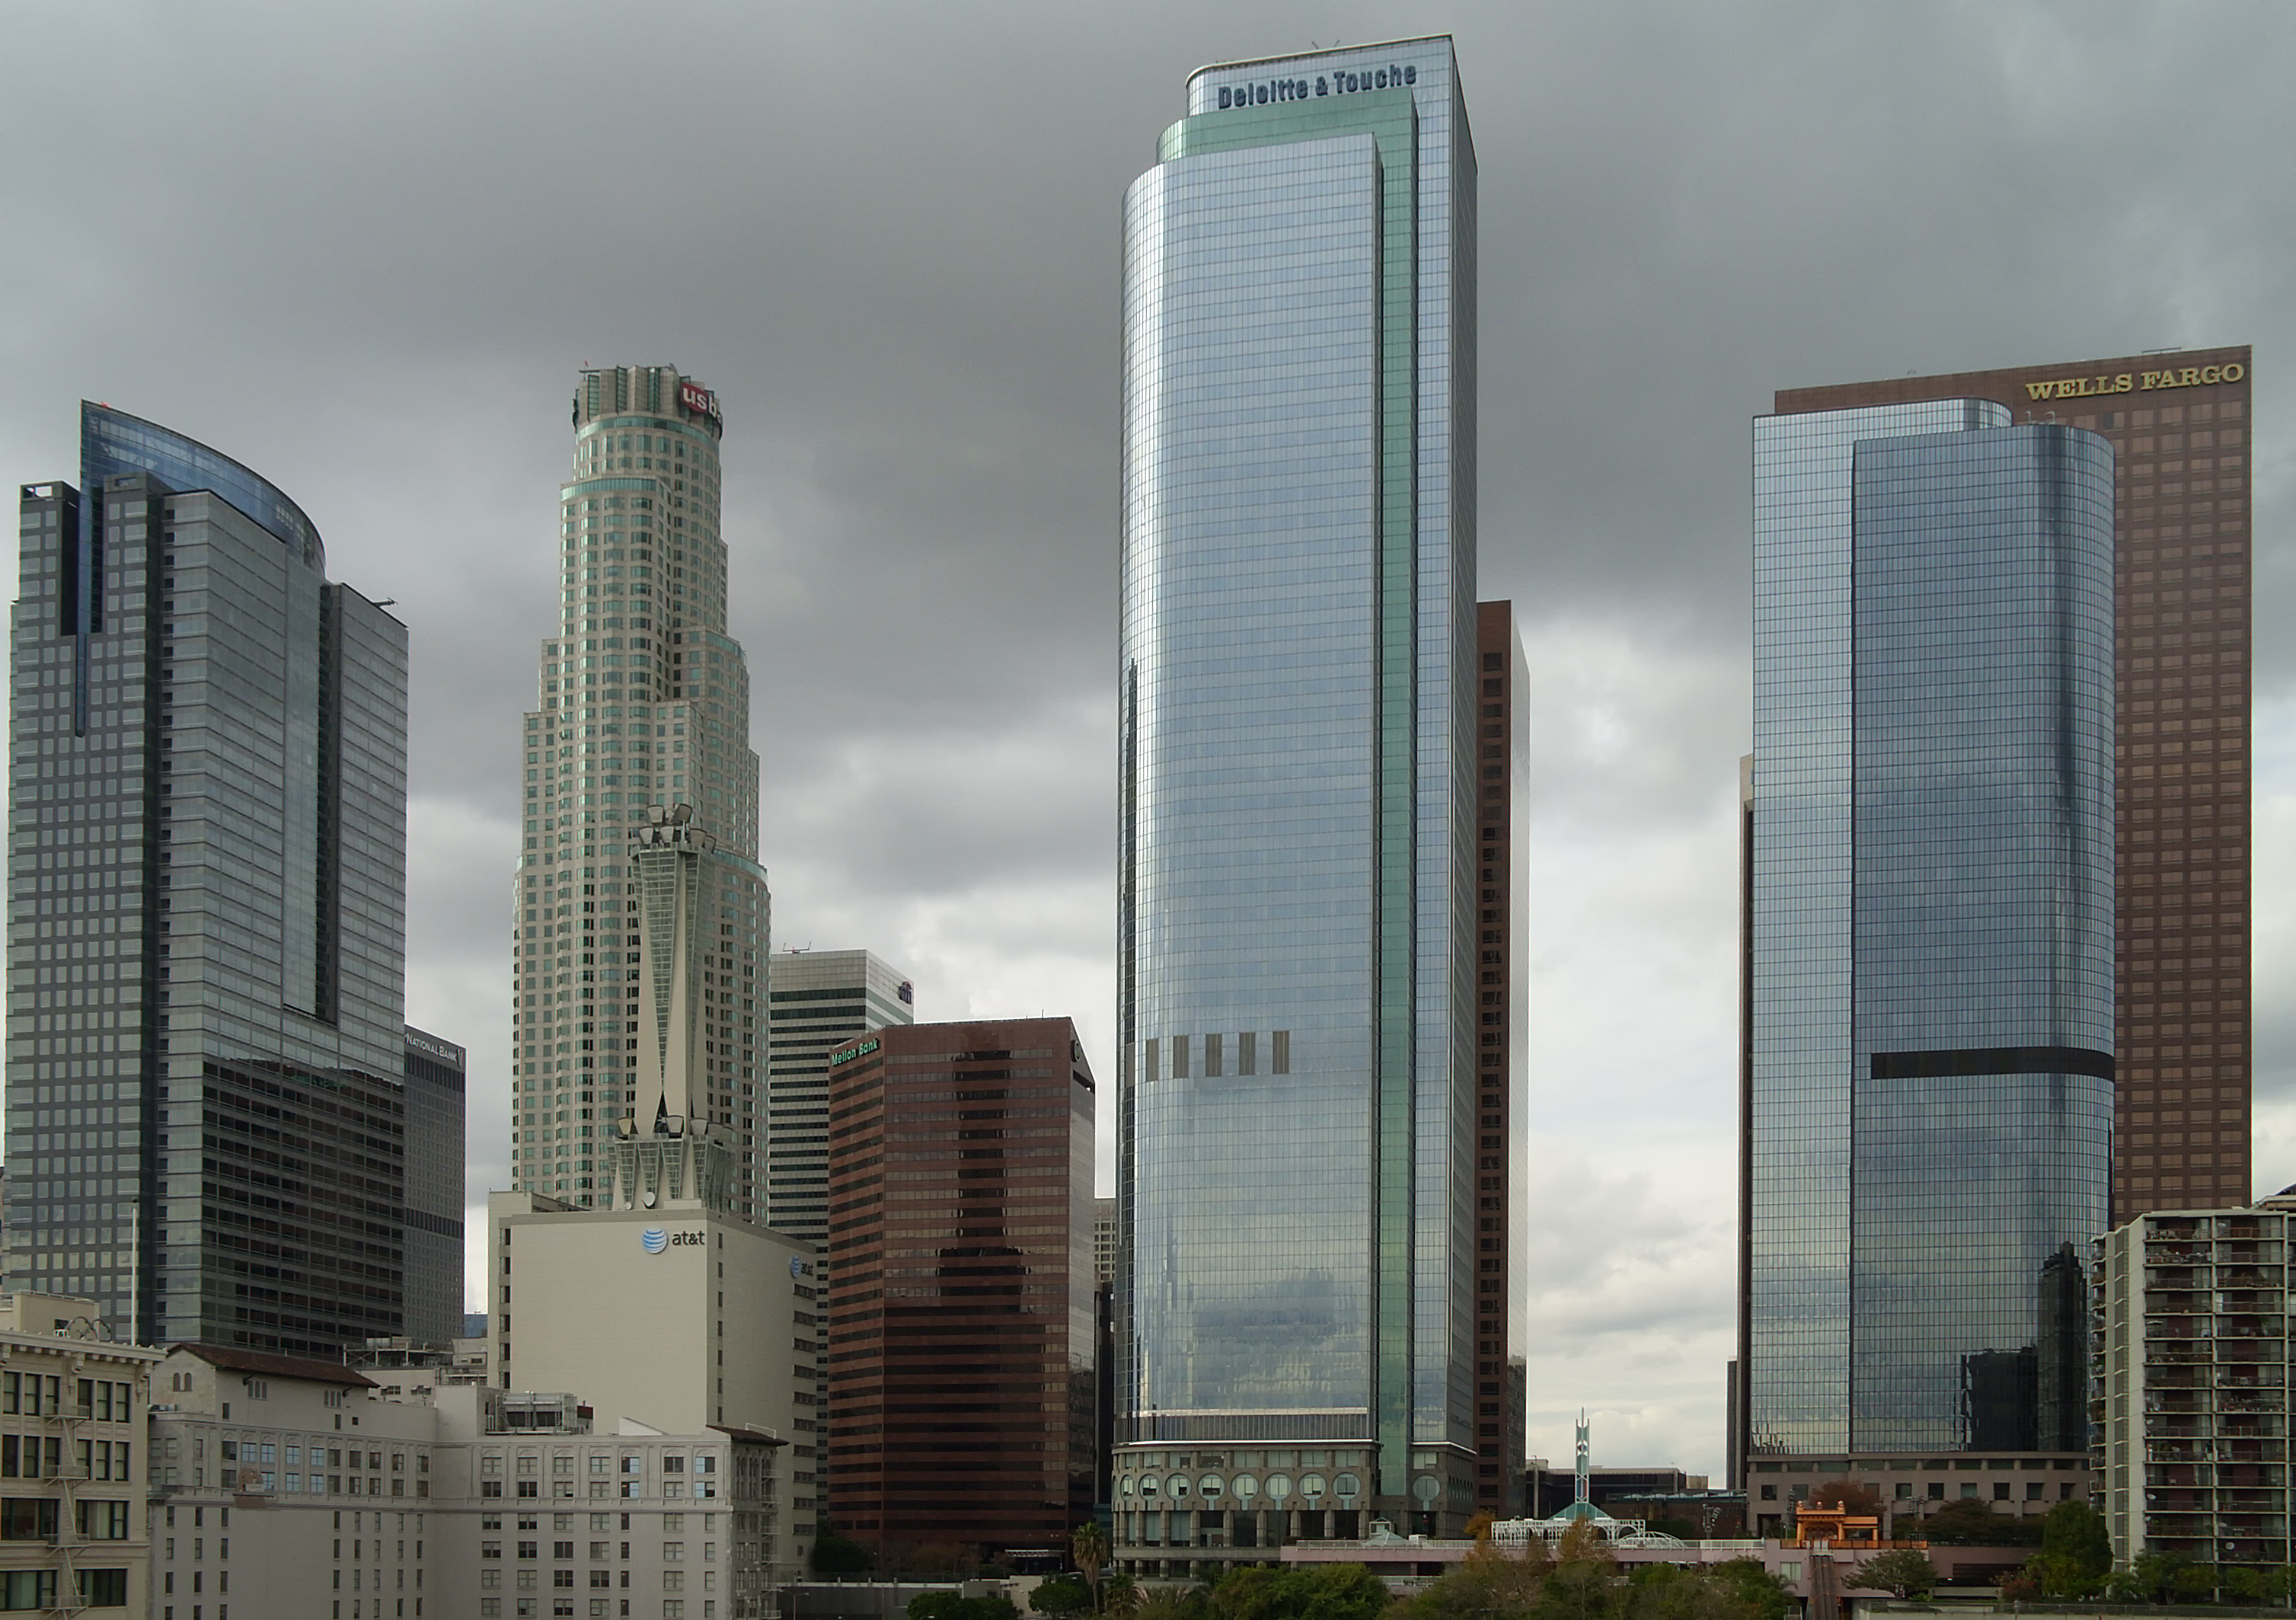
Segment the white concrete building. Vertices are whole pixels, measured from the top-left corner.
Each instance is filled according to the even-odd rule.
[[[771,958],[769,992],[771,1015],[765,1148],[766,1221],[776,1229],[808,1239],[826,1253],[828,1228],[828,1057],[878,1029],[914,1023],[914,989],[906,972],[865,950],[817,950],[791,949]]]
[[[143,1429],[154,1351],[106,1341],[95,1301],[26,1291],[0,1297],[0,1608],[120,1617],[144,1614],[151,1552],[143,1506],[147,1484]]]
[[[2098,1401],[2092,1450],[2115,1557],[2125,1562],[2145,1553],[2180,1555],[2210,1564],[2272,1569],[2296,1558],[2296,1522],[2289,1510],[2288,1415],[2296,1394],[2296,1319],[2291,1319],[2291,1246],[2296,1237],[2296,1187],[2243,1208],[2153,1209],[2097,1239],[2093,1276],[2093,1387]]]
[[[423,1616],[613,1616],[617,1620],[759,1620],[778,1587],[799,1575],[808,1543],[789,1534],[781,1437],[717,1427],[686,1434],[596,1432],[593,1410],[576,1393],[517,1394],[463,1381],[449,1358],[429,1369],[410,1362],[387,1369],[385,1385],[352,1368],[179,1345],[160,1372],[171,1402],[153,1414],[153,1447],[165,1459],[152,1503],[157,1567],[152,1620],[228,1620],[234,1600],[244,1620],[291,1616],[340,1620],[420,1620]]]

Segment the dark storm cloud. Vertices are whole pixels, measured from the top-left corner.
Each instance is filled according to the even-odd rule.
[[[1029,926],[1058,949],[1021,977],[1084,1016],[1106,1063],[1119,197],[1204,61],[1447,29],[1456,32],[1481,165],[1481,512],[1484,593],[1517,601],[1541,681],[1541,828],[1578,893],[1728,852],[1726,809],[1745,736],[1747,421],[1781,385],[2185,345],[2259,345],[2259,644],[2271,693],[2296,687],[2279,624],[2296,594],[2288,547],[2292,222],[2284,180],[2296,106],[2284,93],[2296,15],[2271,5],[14,5],[1,17],[0,457],[24,481],[72,472],[76,398],[101,398],[206,440],[278,479],[322,525],[336,575],[398,604],[414,635],[414,1016],[474,1047],[473,1190],[500,1175],[503,947],[496,923],[520,789],[504,749],[532,694],[535,640],[554,627],[554,488],[567,464],[566,401],[580,364],[676,362],[723,394],[734,629],[749,647],[781,933],[929,957],[941,1007],[1023,999],[1002,952]],[[1554,1050],[1644,1052],[1659,1103],[1726,1131],[1727,1027],[1619,992],[1560,1001]],[[1727,875],[1541,943],[1604,985],[1663,928],[1696,936],[1677,959],[1729,962]]]

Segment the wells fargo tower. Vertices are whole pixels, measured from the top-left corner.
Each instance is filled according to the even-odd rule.
[[[2116,1224],[2151,1209],[2228,1206],[2249,1203],[2251,1063],[2250,755],[2252,572],[2251,349],[2241,346],[1783,391],[1774,401],[1780,415],[1964,398],[1998,400],[2018,423],[2056,422],[2102,435],[2115,450],[2116,1097],[2110,1198]]]

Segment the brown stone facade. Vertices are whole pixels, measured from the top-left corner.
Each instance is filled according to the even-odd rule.
[[[1045,1018],[886,1027],[829,1057],[830,1140],[827,1483],[832,1527],[876,1550],[880,1571],[902,1568],[921,1547],[955,1545],[983,1551],[1059,1547],[1093,1512],[1097,1464],[1093,1076],[1070,1020]]]
[[[2251,769],[2253,443],[2251,349],[2246,346],[1781,391],[1774,407],[1782,415],[1951,398],[1984,398],[2009,406],[2016,422],[2062,421],[2107,438],[2116,450],[2117,1094],[2112,1196],[2115,1224],[2151,1210],[2237,1205],[2250,1201],[2251,1072]]]
[[[1525,1374],[1523,1247],[1520,1139],[1528,1125],[1521,1113],[1523,1007],[1518,950],[1523,931],[1524,754],[1528,733],[1528,678],[1510,601],[1478,604],[1477,709],[1478,791],[1478,1160],[1476,1231],[1477,1509],[1506,1517],[1521,1510],[1520,1493],[1525,1463]]]

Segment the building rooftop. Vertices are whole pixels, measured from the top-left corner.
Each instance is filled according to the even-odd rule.
[[[349,1387],[377,1388],[374,1380],[340,1363],[184,1341],[169,1347],[193,1354],[219,1369],[283,1377],[293,1377]]]

